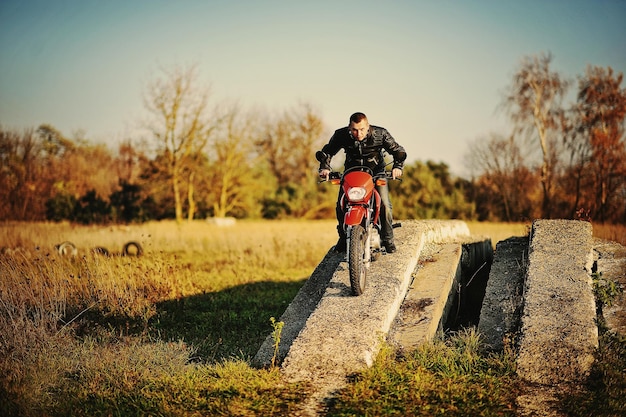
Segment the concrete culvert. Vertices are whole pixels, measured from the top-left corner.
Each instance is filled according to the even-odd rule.
[[[454,331],[463,328],[477,325],[479,321],[481,308],[485,293],[494,256],[493,251],[492,243],[490,239],[486,239],[482,241],[470,243],[466,243],[462,245],[462,253],[460,262],[461,270],[461,274],[455,286],[452,300],[451,309],[444,323],[444,329]]]
[[[126,243],[123,248],[123,255],[126,256],[135,256],[140,257],[143,253],[143,249],[141,245],[137,242],[135,241],[131,241],[127,243]]]
[[[71,242],[67,241],[62,242],[62,243],[55,245],[55,248],[60,255],[65,256],[76,256],[77,254],[77,249],[75,245]]]

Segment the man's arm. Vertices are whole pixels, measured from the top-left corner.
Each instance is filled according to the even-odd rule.
[[[388,153],[392,155],[394,160],[393,165],[394,172],[396,169],[400,170],[400,177],[402,168],[407,157],[405,149],[395,141],[395,140],[386,129],[383,138],[383,146]]]
[[[343,146],[341,142],[340,135],[337,133],[340,131],[335,131],[335,132],[327,144],[323,147],[321,151],[316,152],[316,159],[320,162],[320,166],[319,170],[326,170],[331,171],[331,161],[333,157]]]

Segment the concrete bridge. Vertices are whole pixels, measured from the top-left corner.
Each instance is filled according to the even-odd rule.
[[[598,342],[596,310],[592,288],[592,272],[602,272],[625,281],[626,253],[623,247],[593,240],[591,224],[586,222],[559,220],[536,220],[528,237],[514,237],[497,243],[495,254],[490,238],[473,236],[463,221],[404,221],[396,231],[397,253],[382,257],[371,265],[366,291],[359,297],[351,296],[346,256],[329,251],[280,318],[284,324],[277,353],[270,334],[254,358],[256,366],[265,367],[276,361],[288,381],[309,381],[317,390],[303,414],[316,415],[322,402],[346,384],[346,376],[372,365],[384,341],[402,349],[412,349],[447,329],[476,326],[486,342],[486,349],[499,350],[507,338],[515,338],[519,352],[517,362],[519,376],[528,383],[529,389],[518,401],[521,409],[536,414],[549,409],[557,391],[565,385],[577,385],[589,374]],[[614,316],[619,318],[626,301],[621,299]]]

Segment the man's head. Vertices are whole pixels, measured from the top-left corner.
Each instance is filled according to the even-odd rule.
[[[365,114],[358,112],[351,115],[349,123],[349,129],[350,133],[354,139],[361,141],[368,135],[370,126]]]

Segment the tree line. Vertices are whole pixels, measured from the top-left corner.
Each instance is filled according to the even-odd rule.
[[[333,218],[337,189],[317,182],[315,153],[327,140],[324,123],[310,104],[302,103],[278,114],[257,110],[243,111],[238,105],[213,104],[210,89],[200,83],[194,67],[165,69],[145,86],[144,105],[149,116],[144,123],[146,137],[125,139],[114,149],[90,141],[80,132],[68,137],[48,123],[19,131],[0,128],[0,220],[67,220],[85,224],[126,223],[165,219],[187,220],[210,217],[269,218]],[[473,178],[454,177],[445,163],[421,160],[406,165],[402,182],[392,182],[391,189],[396,218],[449,218],[501,221],[522,221],[537,218],[591,218],[603,222],[626,223],[626,150],[624,132],[626,109],[626,91],[621,85],[623,75],[609,68],[589,67],[579,79],[575,102],[566,107],[564,100],[572,83],[550,68],[551,54],[524,58],[503,98],[502,108],[510,117],[512,129],[507,135],[493,133],[469,144],[466,160]]]
[[[472,180],[474,194],[469,198],[475,202],[478,219],[514,221],[521,219],[546,218],[583,218],[601,222],[626,224],[626,150],[624,134],[626,110],[626,89],[622,88],[623,74],[614,72],[611,67],[588,66],[583,74],[570,81],[551,68],[553,56],[548,53],[523,58],[503,97],[502,108],[510,118],[513,127],[508,135],[493,133],[470,144],[467,158],[468,166],[476,173]]]

